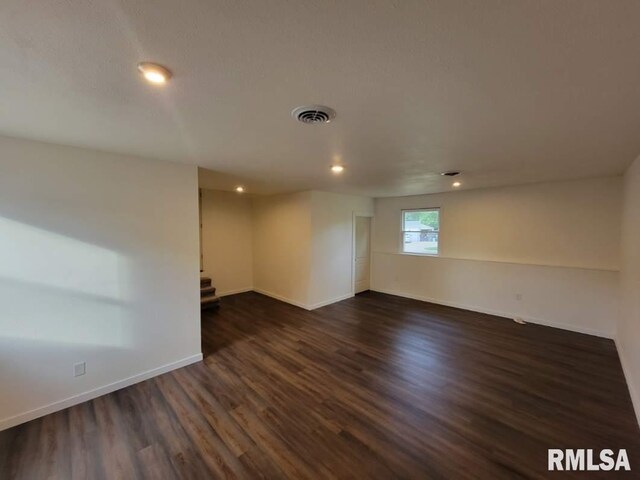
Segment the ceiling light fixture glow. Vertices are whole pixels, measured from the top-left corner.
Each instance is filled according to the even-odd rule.
[[[244,187],[240,186],[237,186],[235,189],[235,191],[239,193],[243,193],[244,191]]]
[[[149,83],[156,85],[162,85],[166,84],[168,80],[172,77],[172,73],[166,68],[160,65],[152,63],[146,62],[142,62],[137,65],[138,70]]]
[[[455,182],[451,185],[456,188],[461,186],[461,182]]]
[[[341,165],[335,165],[331,167],[331,171],[336,174],[339,174],[343,172],[344,171],[344,167]]]

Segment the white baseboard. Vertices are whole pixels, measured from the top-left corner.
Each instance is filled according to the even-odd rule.
[[[254,287],[253,290],[254,291],[261,294],[292,305],[302,308],[306,310],[310,310],[309,306],[300,302],[279,295],[271,292]]]
[[[218,297],[223,297],[232,295],[254,291],[254,287],[249,287],[245,288],[239,289],[225,291],[223,292],[216,292]]]
[[[354,295],[350,293],[345,295],[344,295],[334,298],[333,299],[321,302],[308,306],[308,310],[312,310],[326,306],[337,302],[345,300],[354,296]]]
[[[275,299],[310,311],[331,304],[353,297],[351,293],[341,296],[325,301],[310,305],[299,302],[293,300],[258,288],[254,288],[253,291],[270,297]]]
[[[370,290],[378,292],[412,299],[447,306],[508,318],[514,318],[518,316],[528,323],[537,324],[590,335],[611,339],[615,336],[610,333],[605,333],[594,329],[579,327],[559,322],[536,318],[528,317],[523,317],[520,315],[508,312],[488,309],[456,302],[449,302],[423,296],[408,294],[401,292],[376,288]]]
[[[622,343],[616,337],[614,340],[616,345],[622,368],[625,377],[638,423],[640,427],[640,397],[634,383],[629,365],[626,361],[626,354]]]
[[[200,353],[141,373],[107,385],[82,393],[73,396],[26,412],[21,414],[0,420],[0,431],[4,430],[35,419],[67,408],[115,391],[165,373],[203,360],[203,355]]]

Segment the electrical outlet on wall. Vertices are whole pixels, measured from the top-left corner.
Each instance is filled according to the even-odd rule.
[[[85,375],[86,371],[86,364],[87,363],[83,362],[74,365],[74,377]]]
[[[515,299],[518,301],[522,301],[523,295],[520,293],[516,293],[515,295]]]

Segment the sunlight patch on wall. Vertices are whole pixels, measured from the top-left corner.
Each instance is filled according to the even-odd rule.
[[[120,278],[125,270],[124,260],[120,255],[107,249],[0,217],[0,303],[3,307],[0,317],[0,342],[15,340],[43,341],[61,347],[74,345],[123,347],[129,341],[132,317],[131,306],[124,300]]]
[[[40,285],[114,299],[120,298],[118,275],[119,255],[112,251],[55,233],[0,217],[0,277],[32,284],[34,288]]]

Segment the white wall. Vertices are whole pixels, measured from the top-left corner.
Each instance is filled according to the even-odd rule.
[[[0,137],[0,389],[0,428],[6,428],[201,358],[200,336],[197,172],[195,167]],[[87,374],[74,379],[73,364],[85,361]]]
[[[311,259],[311,192],[296,193],[255,198],[253,202],[253,256],[254,290],[304,308],[309,305],[309,283]]]
[[[253,230],[254,290],[307,309],[313,309],[352,296],[352,286],[353,212],[373,215],[373,199],[364,197],[313,191],[299,193],[258,197],[253,199]]]
[[[621,222],[622,180],[617,177],[454,192],[430,195],[377,199],[374,227],[372,289],[511,317],[521,316],[526,320],[608,337],[613,337],[617,311],[620,226]],[[401,209],[441,207],[440,257],[399,255]]]
[[[217,289],[217,294],[222,296],[252,290],[253,286],[252,206],[250,197],[232,192],[202,189],[202,242],[204,275],[211,277],[214,285]]]
[[[616,337],[616,341],[637,416],[640,423],[640,157],[629,169],[625,176],[622,235],[621,284],[621,312]]]
[[[353,293],[352,285],[353,247],[353,214],[357,213],[372,216],[374,211],[373,199],[365,197],[314,191],[311,194],[311,263],[309,301],[309,308],[315,308],[350,297]]]

